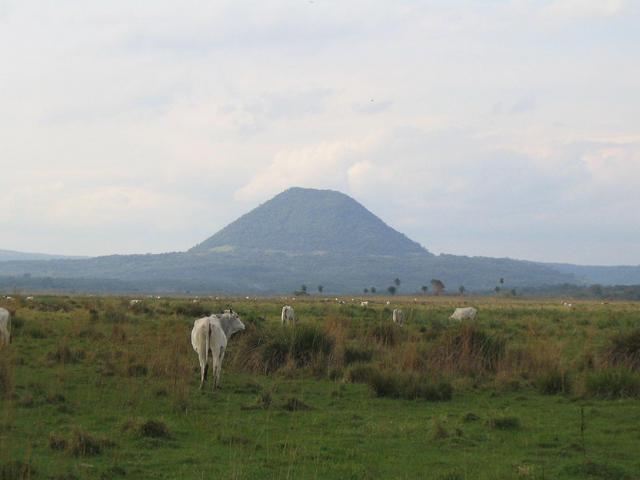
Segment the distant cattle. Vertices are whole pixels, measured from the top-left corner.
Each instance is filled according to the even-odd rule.
[[[228,341],[234,333],[246,329],[237,313],[227,309],[223,314],[216,314],[198,319],[194,323],[191,335],[192,346],[198,355],[200,365],[201,373],[200,389],[202,390],[208,369],[208,356],[210,351],[212,358],[212,364],[213,386],[214,389],[219,386],[222,364]]]
[[[368,307],[369,303],[368,301],[361,301],[360,306],[363,307]]]
[[[11,341],[11,316],[8,310],[0,307],[0,346],[4,345],[8,345]]]
[[[141,302],[141,300],[139,299],[132,299],[131,301],[130,299],[129,305],[132,306],[133,306]]]
[[[574,306],[571,303],[563,302],[563,306],[568,307],[566,308],[571,308]]]
[[[295,312],[294,311],[293,307],[289,306],[290,305],[286,305],[282,307],[281,317],[281,321],[282,325],[288,325],[290,324],[295,326],[296,322]]]
[[[27,301],[33,301],[34,299],[34,297],[32,296],[28,296],[24,299]]]
[[[404,313],[401,309],[394,309],[393,311],[392,318],[393,322],[399,325],[399,326],[403,326],[405,322],[405,318]]]
[[[463,320],[468,319],[473,320],[477,313],[477,309],[470,307],[466,307],[462,308],[456,308],[452,315],[448,319],[455,320]]]

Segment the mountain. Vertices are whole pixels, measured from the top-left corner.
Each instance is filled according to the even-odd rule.
[[[313,292],[321,284],[327,294],[357,293],[373,286],[383,293],[398,277],[401,281],[399,293],[412,294],[435,278],[442,280],[449,291],[456,291],[461,284],[470,292],[492,291],[500,278],[505,278],[504,289],[570,284],[607,283],[599,279],[623,279],[629,283],[640,283],[640,267],[586,267],[539,263],[502,258],[435,255],[386,224],[363,206],[346,195],[335,191],[291,188],[256,208],[186,252],[138,255],[116,255],[81,259],[13,260],[0,262],[0,291],[26,290],[80,292],[126,293],[135,292],[267,294],[292,292],[304,284]]]
[[[393,229],[351,197],[337,191],[296,188],[290,188],[236,220],[211,237],[191,249],[190,252],[213,252],[238,248],[245,248],[266,251],[297,253],[329,252],[335,254],[355,254],[384,255],[429,254],[424,248],[401,233]]]
[[[21,252],[9,250],[4,250],[0,249],[0,262],[6,261],[27,260],[41,260],[60,259],[64,259],[85,258],[87,257],[71,256],[57,255],[37,253],[31,253]]]

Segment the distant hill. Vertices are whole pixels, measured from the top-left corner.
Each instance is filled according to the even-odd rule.
[[[31,253],[21,252],[9,250],[4,250],[0,249],[0,262],[7,261],[35,260],[66,259],[70,259],[85,258],[87,257],[57,255],[37,253]]]
[[[305,253],[320,252],[343,254],[348,253],[376,255],[400,255],[417,253],[424,254],[428,253],[423,247],[387,225],[358,202],[346,195],[337,191],[296,188],[291,188],[281,193],[233,222],[211,237],[191,249],[190,252],[221,251],[238,247],[268,251],[277,251],[293,253]]]
[[[616,283],[640,284],[640,267],[588,267],[530,262],[503,258],[471,257],[441,254],[436,256],[388,225],[350,197],[336,191],[293,188],[280,194],[241,217],[187,252],[138,255],[117,255],[80,259],[59,258],[35,259],[16,258],[0,262],[0,291],[35,290],[78,292],[141,292],[271,294],[296,291],[304,283],[312,293],[322,284],[325,294],[355,294],[372,287],[384,293],[397,277],[402,281],[398,293],[414,294],[436,277],[445,283],[447,292],[456,292],[461,284],[469,292],[493,291],[501,277],[505,280],[503,290],[546,287],[563,284]]]

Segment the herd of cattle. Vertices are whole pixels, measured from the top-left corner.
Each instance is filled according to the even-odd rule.
[[[197,353],[200,366],[200,389],[202,389],[207,375],[208,367],[208,358],[211,354],[213,385],[214,389],[219,386],[222,364],[228,340],[236,333],[245,329],[245,326],[237,313],[230,309],[220,314],[215,314],[195,320],[191,334],[191,341],[193,349]],[[8,310],[0,307],[0,346],[11,343],[11,316]],[[281,312],[281,322],[283,326],[295,326],[298,321],[294,310],[290,305],[284,305]],[[449,318],[453,320],[475,319],[477,311],[473,306],[463,308],[457,308]],[[397,308],[392,311],[392,321],[399,326],[405,326],[405,315],[401,309]],[[362,307],[368,307],[369,302],[361,302]]]

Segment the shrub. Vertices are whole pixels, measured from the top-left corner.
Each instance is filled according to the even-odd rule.
[[[53,450],[57,450],[61,451],[67,449],[67,440],[63,437],[51,432],[49,435],[49,447]]]
[[[76,363],[85,358],[85,352],[82,350],[74,350],[70,348],[64,343],[57,347],[57,349],[52,352],[49,352],[47,356],[48,359],[57,363]]]
[[[138,435],[142,437],[157,438],[169,438],[170,434],[169,430],[165,423],[160,421],[154,420],[147,420],[139,425],[137,429]]]
[[[374,352],[370,349],[364,348],[357,346],[347,346],[344,351],[344,361],[347,365],[358,362],[367,362],[371,361]]]
[[[72,432],[71,437],[67,444],[67,449],[70,454],[76,457],[92,456],[100,454],[104,448],[115,446],[114,443],[104,437],[98,438],[79,428],[75,428]]]
[[[520,422],[517,417],[507,416],[498,416],[490,419],[488,423],[491,428],[499,430],[515,430],[520,428]]]
[[[190,303],[178,303],[174,308],[174,312],[179,315],[190,317],[202,317],[210,315],[210,309],[199,303],[188,302]]]
[[[127,323],[129,320],[127,313],[122,309],[111,307],[107,307],[102,313],[102,318],[105,322],[110,323]]]
[[[605,347],[604,352],[605,363],[611,366],[625,366],[634,370],[640,370],[640,327],[631,331],[617,334],[610,339],[609,344]]]
[[[301,411],[310,410],[311,408],[310,406],[295,397],[289,397],[283,405],[283,409],[293,412],[297,411]]]
[[[453,391],[451,384],[445,381],[433,382],[426,378],[413,375],[377,372],[369,378],[368,384],[374,394],[378,397],[385,397],[409,399],[421,399],[429,401],[444,401],[451,400]]]
[[[30,464],[15,460],[4,464],[0,468],[0,480],[30,479],[37,478],[37,471]]]
[[[0,399],[5,398],[9,398],[13,390],[13,365],[12,367],[9,351],[8,349],[2,349],[0,352]]]
[[[152,420],[152,419],[143,421],[141,420],[130,419],[123,424],[122,429],[124,431],[132,433],[136,436],[142,438],[170,438],[171,436],[170,432],[167,426],[164,422],[157,420]]]
[[[384,322],[373,326],[370,330],[369,334],[378,342],[386,346],[392,346],[396,344],[399,340],[400,334],[400,327],[393,323],[388,322]]]
[[[373,367],[372,365],[368,364],[356,363],[358,364],[351,365],[347,370],[345,374],[345,380],[352,383],[369,383],[372,377],[377,374],[378,370]]]
[[[556,369],[543,373],[536,381],[536,386],[539,392],[543,394],[550,395],[562,393],[563,395],[571,392],[571,384],[570,377],[566,372]]]
[[[251,343],[255,344],[254,348],[260,352],[260,369],[267,373],[274,372],[290,362],[297,368],[309,366],[313,360],[320,356],[327,356],[332,352],[334,345],[333,339],[318,327],[311,325],[300,325],[294,328],[278,328],[267,334],[256,329],[257,335]]]
[[[640,397],[640,374],[621,368],[611,368],[606,370],[589,374],[586,379],[585,386],[586,393],[591,396],[609,399],[628,397]]]
[[[463,324],[446,332],[442,336],[431,353],[431,363],[441,371],[455,372],[467,374],[490,372],[495,372],[499,361],[503,358],[505,351],[505,342],[502,338],[486,333],[476,326],[467,324]]]

